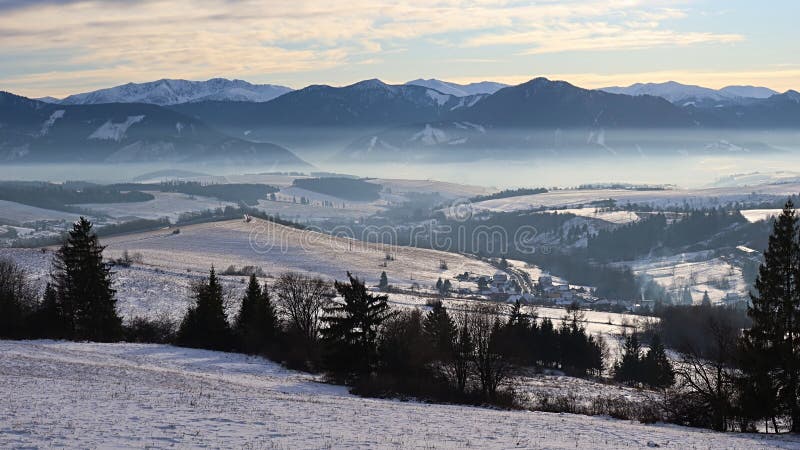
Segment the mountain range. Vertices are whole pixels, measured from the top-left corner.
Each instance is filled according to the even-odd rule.
[[[661,83],[638,83],[625,87],[606,87],[599,90],[611,93],[635,96],[647,95],[661,97],[675,104],[684,106],[709,104],[708,106],[726,105],[747,103],[755,99],[764,99],[779,93],[766,87],[746,86],[728,86],[717,90],[700,86],[683,84],[672,81]]]
[[[149,162],[162,161],[169,162],[262,163],[288,167],[308,167],[307,163],[285,148],[271,143],[256,143],[228,136],[198,120],[159,106],[140,103],[119,103],[88,105],[57,105],[29,99],[0,91],[0,160],[8,162]]]
[[[569,152],[611,154],[707,153],[737,151],[776,151],[770,132],[800,130],[800,95],[795,90],[773,95],[761,88],[736,86],[715,90],[675,83],[645,84],[600,90],[584,89],[565,82],[537,78],[513,87],[486,83],[460,85],[432,80],[417,80],[401,85],[389,85],[374,78],[342,87],[315,85],[288,91],[268,101],[241,100],[231,94],[237,85],[255,92],[257,85],[219,79],[200,82],[169,80],[120,87],[69,97],[53,104],[4,93],[0,99],[0,159],[21,161],[80,160],[110,161],[189,160],[245,160],[250,157],[283,165],[305,164],[288,149],[307,155],[318,151],[352,160],[436,158],[438,154],[461,159],[484,157],[518,157]],[[758,129],[758,139],[741,136]]]
[[[130,83],[110,88],[84,93],[72,95],[59,100],[52,97],[47,97],[40,99],[45,102],[68,105],[102,104],[107,103],[145,103],[163,106],[190,102],[209,101],[266,102],[291,91],[289,87],[266,84],[253,84],[240,80],[230,80],[222,78],[215,78],[205,81],[191,81],[179,79],[164,79],[140,84]]]

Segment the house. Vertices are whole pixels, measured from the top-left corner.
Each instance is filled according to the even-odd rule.
[[[525,302],[531,302],[536,298],[530,293],[523,293],[521,294],[513,294],[508,296],[505,302],[511,303],[515,303],[516,301]]]
[[[498,286],[504,285],[508,283],[508,275],[504,272],[498,271],[493,275],[492,279],[492,283],[496,286],[500,287]]]

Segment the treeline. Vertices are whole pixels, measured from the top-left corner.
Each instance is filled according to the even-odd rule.
[[[380,184],[374,183],[359,179],[340,177],[324,177],[322,178],[298,178],[293,181],[293,186],[296,187],[346,200],[355,201],[373,201],[380,199],[380,193],[383,188]]]
[[[141,202],[154,199],[154,195],[136,190],[124,190],[111,186],[72,183],[58,184],[42,182],[0,182],[0,200],[10,201],[46,209],[74,212],[80,211],[71,205],[91,203],[116,203]]]
[[[159,183],[126,183],[110,185],[111,188],[126,190],[143,190],[163,192],[172,192],[205,197],[213,197],[220,200],[251,205],[257,205],[259,200],[265,200],[269,194],[278,192],[279,188],[270,185],[251,183],[205,183],[194,181],[173,180]]]
[[[297,229],[306,229],[304,225],[286,219],[282,219],[279,215],[271,215],[259,209],[250,207],[246,205],[242,204],[236,207],[229,206],[201,211],[182,213],[173,225],[180,226],[216,221],[220,221],[236,219],[241,219],[246,215]]]
[[[712,209],[710,210],[695,210],[686,214],[679,220],[669,223],[665,215],[661,213],[650,215],[642,220],[612,229],[602,230],[589,238],[587,246],[587,255],[598,261],[618,261],[635,259],[656,252],[659,248],[676,249],[707,240],[737,225],[748,224],[747,220],[737,211],[729,211],[722,209]]]
[[[199,182],[183,181],[173,181],[171,182],[164,182],[159,185],[159,190],[163,192],[175,192],[198,196],[213,197],[220,200],[246,204],[247,205],[257,205],[259,200],[265,200],[268,195],[280,191],[277,187],[265,184],[243,183],[209,184],[203,184]]]
[[[230,320],[225,313],[225,297],[214,269],[207,279],[193,287],[194,302],[173,337],[163,335],[158,341],[172,341],[182,346],[240,352],[265,356],[291,368],[326,373],[331,380],[351,386],[355,394],[382,397],[412,397],[420,399],[475,404],[487,403],[507,407],[518,406],[514,393],[505,386],[519,368],[557,369],[574,376],[600,376],[604,366],[604,343],[586,333],[581,315],[576,312],[556,328],[548,318],[540,320],[524,313],[519,302],[506,314],[498,307],[481,305],[452,313],[440,302],[434,303],[429,311],[391,309],[386,296],[370,292],[362,281],[348,274],[348,281],[330,284],[318,278],[294,273],[283,273],[271,286],[263,285],[252,275],[238,313]]]
[[[661,191],[671,189],[674,187],[670,185],[642,185],[622,183],[610,183],[606,184],[587,184],[579,185],[577,189],[584,190],[597,190],[614,189],[640,191]]]
[[[519,196],[541,194],[549,191],[545,188],[519,188],[517,189],[507,189],[491,194],[474,196],[468,200],[472,202],[479,202],[489,200],[515,197]]]
[[[0,183],[0,199],[42,208],[71,212],[82,212],[75,205],[95,203],[128,203],[149,201],[155,198],[152,194],[144,191],[173,192],[206,197],[212,197],[225,201],[255,205],[262,199],[266,199],[268,195],[280,191],[276,187],[263,184],[233,183],[227,184],[207,184],[191,181],[174,181],[147,184],[139,183],[124,183],[107,185],[79,182],[68,182],[61,184],[42,182],[30,182],[10,181]]]

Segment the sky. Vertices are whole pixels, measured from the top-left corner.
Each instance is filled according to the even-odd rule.
[[[404,1],[326,0],[261,1],[251,0],[0,0],[0,89],[31,97],[62,96],[132,82],[143,82],[166,78],[203,79],[222,77],[301,88],[310,84],[346,85],[363,79],[378,78],[393,84],[420,78],[438,78],[459,83],[486,80],[517,84],[539,76],[565,80],[586,88],[672,80],[716,88],[734,84],[763,85],[777,90],[800,89],[800,33],[797,26],[800,8],[799,0],[744,1],[740,0],[540,0],[408,0]]]

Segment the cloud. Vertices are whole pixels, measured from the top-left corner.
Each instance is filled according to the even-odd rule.
[[[13,74],[0,68],[0,85],[29,92],[51,86],[47,94],[63,95],[73,91],[55,91],[85,79],[85,89],[130,81],[144,81],[164,77],[210,78],[214,76],[261,77],[267,75],[316,72],[358,63],[388,61],[387,54],[413,44],[463,50],[474,60],[499,59],[479,49],[490,46],[509,48],[509,56],[582,51],[604,51],[742,41],[743,36],[731,33],[679,32],[666,27],[665,22],[687,17],[682,1],[588,0],[523,2],[504,0],[408,0],[404,2],[361,0],[343,2],[315,0],[276,1],[238,0],[36,0],[20,1],[0,0],[0,60],[23,54],[26,60],[16,65]]]

